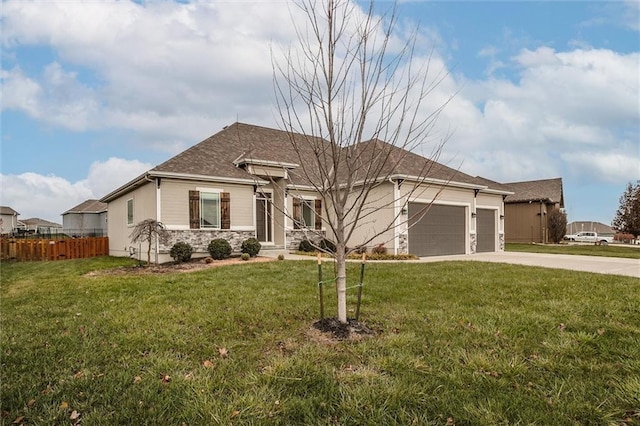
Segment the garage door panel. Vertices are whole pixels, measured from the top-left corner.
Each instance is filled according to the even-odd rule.
[[[466,208],[462,206],[432,205],[424,212],[426,205],[418,203],[409,203],[409,251],[413,254],[420,256],[433,256],[465,253],[466,229]]]
[[[477,224],[477,241],[476,252],[495,252],[495,226],[496,219],[495,221],[496,210],[488,209],[477,209],[476,226]]]

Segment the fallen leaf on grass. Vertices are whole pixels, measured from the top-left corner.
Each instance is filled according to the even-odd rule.
[[[36,399],[32,399],[28,401],[27,406],[28,407],[30,408],[34,406],[36,402]]]
[[[237,410],[233,411],[231,415],[231,419],[232,419],[238,416],[241,412]]]
[[[222,358],[224,359],[228,357],[228,351],[227,349],[223,347],[224,348],[219,348],[218,350],[221,357]]]
[[[142,377],[140,376],[135,376],[133,382],[134,383],[138,383],[142,381]]]
[[[560,323],[558,328],[559,328],[560,331],[564,331],[566,329],[566,325],[564,323]]]
[[[171,377],[168,375],[163,375],[162,378],[162,383],[166,383],[165,384],[170,382],[171,381]]]
[[[23,419],[24,421],[24,416],[20,416],[18,417],[14,420],[12,424],[22,424]]]
[[[84,377],[84,375],[83,371],[77,371],[79,372],[75,373],[74,378],[76,379],[80,379]]]
[[[66,401],[63,401],[60,406],[60,409],[64,410],[68,409],[69,405]]]
[[[80,413],[75,410],[71,413],[70,418],[70,420],[78,420],[80,417]]]
[[[214,367],[214,365],[210,360],[206,360],[203,362],[203,366],[206,368],[210,368]]]

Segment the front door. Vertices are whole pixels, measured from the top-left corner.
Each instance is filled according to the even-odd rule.
[[[272,223],[273,211],[273,207],[270,193],[262,193],[257,196],[256,201],[256,237],[259,242],[268,243],[273,242],[273,227]]]

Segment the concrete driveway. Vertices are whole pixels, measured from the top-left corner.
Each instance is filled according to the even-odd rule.
[[[420,262],[434,262],[451,260],[472,261],[478,261],[515,264],[561,269],[616,275],[622,275],[640,278],[640,260],[636,259],[632,259],[608,257],[529,253],[513,252],[501,252],[497,253],[479,253],[472,255],[461,255],[426,257],[420,258]]]

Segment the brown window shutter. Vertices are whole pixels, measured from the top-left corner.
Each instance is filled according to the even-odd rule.
[[[301,200],[298,198],[293,198],[293,213],[294,229],[298,229],[300,228],[301,216]]]
[[[222,192],[220,197],[221,209],[221,229],[230,229],[230,193],[226,192]]]
[[[322,200],[320,199],[316,199],[315,202],[315,229],[317,230],[321,230],[322,226]]]
[[[199,191],[189,190],[189,223],[190,229],[200,229],[200,195]]]

